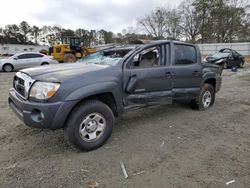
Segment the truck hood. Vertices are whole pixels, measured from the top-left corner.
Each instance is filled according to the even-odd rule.
[[[42,81],[55,82],[62,82],[86,73],[97,71],[104,69],[110,66],[106,65],[89,64],[77,63],[73,63],[71,64],[65,64],[49,65],[40,67],[32,68],[21,70],[21,72],[25,73],[32,77],[33,79]]]

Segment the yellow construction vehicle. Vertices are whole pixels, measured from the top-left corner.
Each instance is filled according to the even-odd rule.
[[[81,39],[77,37],[68,37],[63,39],[63,44],[61,44],[53,45],[49,50],[49,55],[52,55],[54,58],[55,59],[60,62],[66,62],[70,63],[72,62],[76,62],[77,59],[83,58],[88,55],[96,52],[96,50],[95,48],[91,48],[83,47]]]

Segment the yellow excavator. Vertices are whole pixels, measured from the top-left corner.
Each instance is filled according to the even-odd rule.
[[[84,47],[80,38],[78,37],[67,37],[63,39],[63,44],[58,44],[54,45],[50,48],[49,49],[49,55],[52,55],[54,58],[55,59],[60,62],[64,62],[69,63],[76,62],[77,60],[78,59],[86,57],[88,55],[96,52],[96,50],[97,49],[93,48]]]

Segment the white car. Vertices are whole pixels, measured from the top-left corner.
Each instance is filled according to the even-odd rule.
[[[48,56],[40,53],[34,52],[23,52],[14,55],[6,59],[0,59],[0,70],[2,70],[6,72],[10,72],[14,70],[18,70],[26,68],[30,68],[30,67],[46,65],[52,64],[56,64],[59,63],[55,60],[54,60],[52,56]]]

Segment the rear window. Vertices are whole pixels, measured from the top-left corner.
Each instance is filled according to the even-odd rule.
[[[188,45],[183,45],[175,44],[175,64],[178,65],[184,65],[195,64],[197,59],[196,55],[196,51],[195,47]]]

